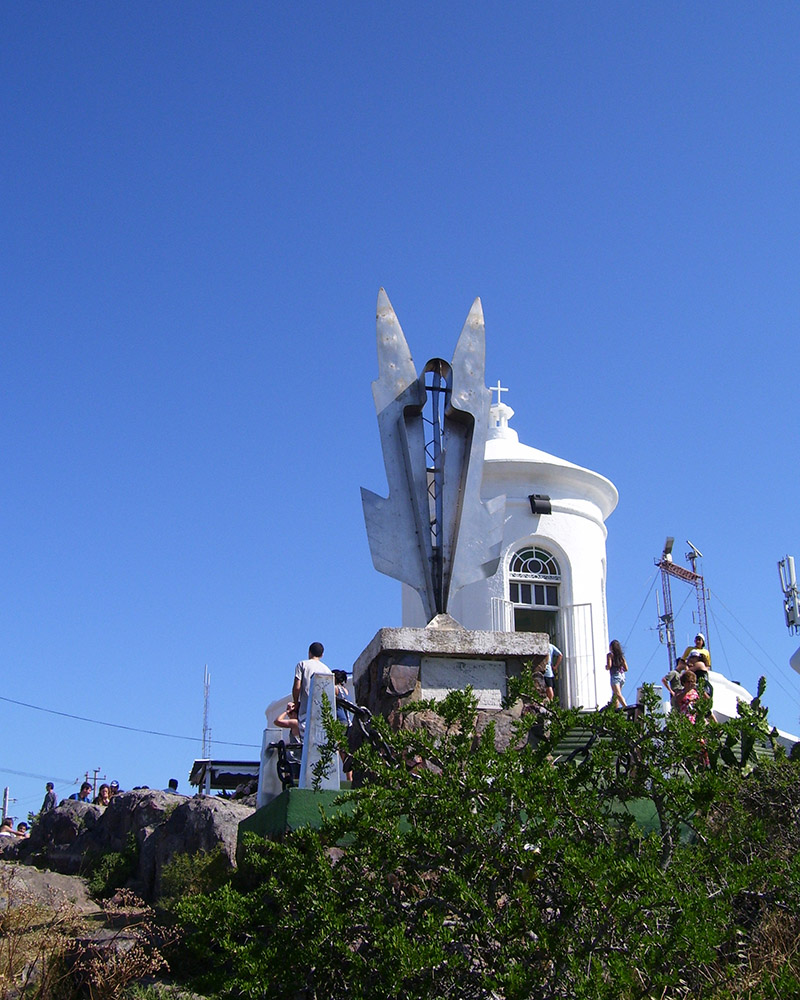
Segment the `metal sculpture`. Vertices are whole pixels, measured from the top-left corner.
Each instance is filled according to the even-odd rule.
[[[431,359],[418,377],[404,334],[385,291],[380,289],[377,306],[377,342],[379,377],[372,385],[389,490],[387,499],[362,488],[362,501],[373,564],[377,570],[411,586],[419,593],[428,621],[447,611],[450,600],[462,587],[495,574],[502,542],[505,505],[504,495],[482,503],[480,492],[491,393],[484,385],[485,355],[485,330],[480,299],[475,300],[460,335],[451,365],[439,358]]]

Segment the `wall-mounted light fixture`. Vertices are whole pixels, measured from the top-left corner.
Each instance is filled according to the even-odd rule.
[[[551,498],[545,495],[533,494],[528,497],[533,515],[552,514]]]

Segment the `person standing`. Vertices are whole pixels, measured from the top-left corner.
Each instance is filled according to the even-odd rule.
[[[350,693],[347,687],[347,675],[345,671],[337,669],[333,671],[335,682],[335,693],[337,698],[336,713],[337,721],[341,722],[347,729],[351,724],[351,720],[350,715],[344,707],[338,704],[338,699],[342,698],[350,702]],[[352,756],[341,747],[340,752],[341,759],[344,769],[345,777],[348,781],[352,781]]]
[[[554,700],[554,692],[555,682],[558,676],[558,671],[563,658],[562,652],[550,641],[549,648],[548,659],[546,665],[544,675],[544,679],[546,694],[549,701]]]
[[[609,671],[612,693],[610,707],[627,708],[627,704],[622,694],[622,688],[624,684],[628,666],[619,641],[615,639],[610,644],[605,668]]]
[[[676,700],[676,709],[693,723],[696,723],[696,713],[697,709],[696,704],[699,698],[697,686],[696,676],[692,670],[688,670],[683,673],[682,679],[683,689],[681,694]]]
[[[55,809],[57,804],[57,798],[54,790],[54,786],[53,782],[46,782],[46,793],[40,810],[39,815],[43,815]]]
[[[350,700],[350,693],[347,687],[347,676],[346,671],[337,669],[333,671],[335,682],[335,691],[336,697]],[[337,703],[336,710],[336,717],[338,721],[343,723],[347,728],[351,723],[350,717],[346,709]]]
[[[298,710],[298,719],[299,731],[301,738],[304,734],[308,707],[308,699],[312,675],[317,673],[332,674],[331,670],[320,660],[325,651],[322,643],[314,642],[309,646],[308,659],[301,661],[296,665],[292,693],[292,699]]]

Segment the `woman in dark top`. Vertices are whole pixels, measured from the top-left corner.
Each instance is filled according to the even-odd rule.
[[[622,688],[628,668],[619,640],[613,639],[610,644],[607,656],[606,667],[610,674],[610,680],[612,692],[610,707],[626,708],[627,704],[622,694]]]

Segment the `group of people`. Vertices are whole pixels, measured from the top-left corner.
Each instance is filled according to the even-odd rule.
[[[687,647],[682,656],[677,659],[675,667],[661,679],[670,695],[671,707],[694,722],[696,717],[696,703],[700,697],[713,698],[713,689],[708,678],[708,672],[711,667],[711,657],[705,643],[705,637],[701,632],[695,636],[694,645]]]
[[[307,659],[299,661],[295,668],[292,692],[292,700],[286,705],[286,710],[273,720],[273,725],[289,730],[291,743],[302,744],[307,721],[309,697],[312,677],[316,674],[333,674],[336,698],[350,699],[350,693],[347,686],[347,673],[342,670],[332,670],[321,660],[325,650],[321,642],[313,642],[309,647]],[[346,726],[350,725],[350,717],[346,710],[337,703],[336,710],[336,719]],[[346,778],[351,779],[351,772],[346,772]]]
[[[316,674],[333,674],[336,698],[351,699],[347,684],[347,673],[342,670],[331,670],[321,659],[325,649],[321,643],[315,642],[310,645],[307,659],[301,661],[296,665],[292,691],[292,700],[286,705],[286,710],[272,721],[275,726],[289,730],[292,742],[301,743],[305,732],[308,710],[308,702],[312,677]],[[337,705],[336,712],[337,720],[349,726],[350,719],[345,709]]]
[[[26,839],[29,835],[29,828],[28,823],[24,821],[20,821],[15,830],[12,817],[6,817],[0,824],[0,838],[15,840]]]
[[[93,796],[92,785],[88,780],[82,783],[79,790],[61,801],[77,801],[105,807],[109,805],[114,796],[120,793],[119,781],[114,780],[109,783],[103,783],[97,788],[97,792]],[[29,823],[20,820],[15,830],[12,817],[5,817],[0,824],[0,838],[26,839],[30,834]],[[55,791],[53,782],[47,781],[44,800],[37,816],[42,816],[54,810],[58,804],[58,798]],[[163,791],[176,795],[181,795],[178,791],[178,780],[172,777]]]
[[[81,785],[78,791],[67,797],[64,801],[77,801],[106,807],[121,790],[118,780],[113,780],[109,783],[101,783],[94,795],[92,785],[87,779]],[[45,796],[38,815],[43,815],[55,809],[58,801],[53,782],[47,782]],[[170,778],[167,786],[163,791],[167,793],[178,795],[178,779]]]
[[[713,690],[707,676],[712,664],[703,633],[698,633],[693,642],[677,660],[676,667],[661,680],[670,695],[672,707],[694,721],[696,713],[696,701],[703,696],[712,698]],[[350,699],[346,671],[336,670],[332,671],[321,660],[325,648],[316,641],[310,645],[307,659],[299,662],[295,669],[292,697],[285,710],[272,721],[275,726],[290,730],[291,742],[302,743],[308,709],[308,701],[312,675],[320,673],[334,675],[336,697]],[[612,693],[609,708],[627,709],[628,705],[622,692],[628,670],[628,666],[620,641],[614,638],[610,643],[606,661]],[[564,654],[550,641],[543,676],[546,698],[551,701],[555,698],[555,687]],[[347,725],[351,723],[345,708],[337,704],[337,719]]]
[[[711,667],[711,656],[706,646],[705,637],[701,632],[695,636],[694,645],[688,646],[681,657],[677,659],[675,668],[661,679],[670,695],[671,707],[694,722],[696,715],[696,702],[701,697],[712,698],[713,690],[708,678],[708,672]],[[606,668],[609,673],[612,695],[609,707],[623,709],[628,707],[622,692],[628,667],[619,639],[613,639],[610,644],[606,660]]]
[[[606,660],[606,669],[609,671],[612,695],[609,707],[623,709],[628,707],[622,692],[628,667],[619,639],[613,639],[610,644]],[[550,701],[554,700],[555,685],[563,658],[563,653],[550,641],[548,656],[545,662],[543,676],[546,697]]]
[[[120,792],[119,782],[115,780],[109,783],[102,783],[93,797],[92,783],[83,781],[78,791],[67,797],[64,801],[70,800],[106,806],[110,803],[111,799]],[[40,810],[40,815],[52,811],[57,806],[57,799],[52,782],[47,782],[45,797]]]

